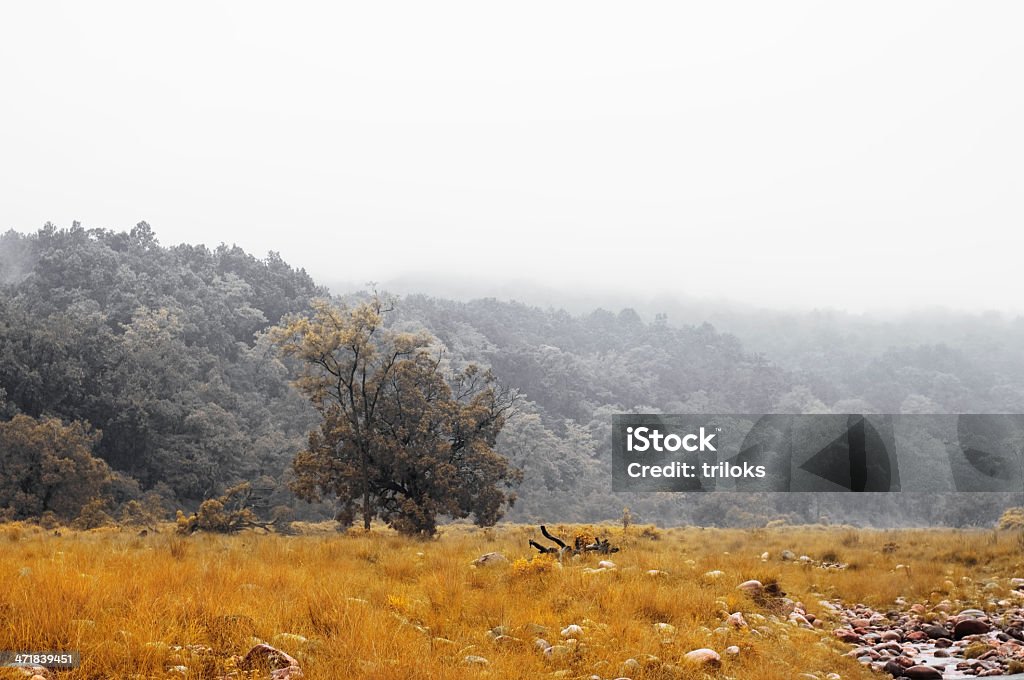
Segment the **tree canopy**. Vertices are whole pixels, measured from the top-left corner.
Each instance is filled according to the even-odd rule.
[[[1022,504],[1021,494],[888,495],[867,503],[855,496],[612,494],[609,461],[612,413],[949,412],[975,413],[1024,412],[1024,318],[930,312],[891,320],[833,312],[785,313],[659,299],[623,310],[545,308],[496,298],[463,301],[405,295],[373,334],[374,351],[386,341],[409,346],[385,393],[402,395],[403,411],[378,410],[376,416],[405,428],[393,456],[401,462],[374,479],[374,516],[397,522],[421,502],[426,517],[488,516],[496,508],[515,521],[593,521],[616,518],[627,505],[639,522],[754,524],[773,517],[809,522],[824,514],[843,521],[892,525],[902,522],[993,524],[1005,506]],[[183,508],[188,515],[240,483],[252,482],[259,522],[268,522],[275,507],[289,506],[300,519],[325,519],[338,509],[332,505],[301,502],[290,488],[304,489],[305,498],[352,496],[352,471],[334,475],[335,488],[310,486],[299,469],[330,460],[313,453],[333,447],[342,435],[290,381],[302,365],[300,356],[281,357],[268,329],[304,317],[315,323],[314,302],[329,292],[274,252],[259,258],[235,246],[162,245],[150,225],[142,223],[127,231],[47,226],[32,234],[0,234],[0,461],[27,460],[29,449],[5,440],[42,423],[83,431],[89,456],[108,465],[111,480],[91,488],[115,517],[142,501],[155,512]],[[407,476],[485,416],[489,389],[502,393],[497,383],[516,393],[515,417],[502,416],[483,428],[484,449],[466,448],[482,478],[466,488],[485,488],[496,478],[500,496],[461,495],[463,483]],[[32,489],[0,498],[0,512],[19,517],[42,511],[45,486],[15,478],[10,465],[0,486]],[[489,469],[487,451],[502,453],[524,476],[513,508],[501,465]],[[370,299],[365,293],[338,291],[327,305],[352,311]],[[423,419],[404,405],[424,401]],[[430,502],[445,487],[456,490],[450,497]],[[361,497],[346,510],[358,517]],[[447,389],[458,408],[444,406]]]
[[[514,393],[499,386],[491,373],[471,364],[458,371],[447,365],[435,339],[425,333],[401,332],[385,326],[386,302],[378,295],[351,308],[315,301],[312,315],[295,318],[271,333],[285,355],[298,361],[301,372],[295,384],[311,400],[322,421],[309,435],[307,448],[295,457],[293,490],[302,498],[319,501],[326,496],[337,498],[339,520],[350,525],[358,512],[367,530],[375,516],[404,533],[432,535],[439,517],[462,518],[472,515],[479,525],[492,525],[503,515],[502,507],[515,501],[511,489],[520,475],[493,447],[514,403]]]

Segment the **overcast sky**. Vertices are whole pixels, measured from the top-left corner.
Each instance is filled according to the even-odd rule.
[[[0,230],[32,231],[46,222],[123,229],[148,220],[163,244],[234,242],[260,255],[271,249],[322,279],[360,282],[414,276],[526,281],[540,285],[713,296],[777,307],[833,306],[857,311],[927,306],[1023,310],[1024,190],[1024,3],[886,2],[844,3],[507,3],[138,3],[6,3],[0,13]]]

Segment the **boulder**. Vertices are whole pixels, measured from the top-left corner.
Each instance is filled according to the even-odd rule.
[[[508,563],[508,559],[500,552],[490,552],[482,555],[472,562],[473,565],[478,567],[487,566],[491,566]]]
[[[753,579],[744,582],[737,586],[737,589],[752,595],[760,594],[764,588],[763,584],[758,580]]]
[[[958,640],[970,635],[983,634],[989,632],[990,627],[986,622],[979,619],[970,618],[960,620],[955,624],[953,633],[954,639]]]
[[[718,667],[721,663],[721,658],[719,654],[712,649],[704,648],[700,648],[686,653],[683,658],[686,662],[706,666]]]
[[[942,673],[938,670],[930,666],[922,665],[916,665],[903,670],[903,677],[912,680],[942,680]]]

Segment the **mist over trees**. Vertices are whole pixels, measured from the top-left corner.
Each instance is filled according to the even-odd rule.
[[[235,247],[161,246],[151,227],[142,222],[129,232],[47,226],[29,236],[9,231],[0,238],[0,514],[15,519],[49,512],[69,521],[96,497],[114,517],[131,502],[171,513],[176,508],[193,509],[244,481],[263,490],[262,507],[288,506],[301,517],[331,517],[340,509],[332,502],[309,505],[291,491],[302,486],[302,459],[324,418],[292,381],[302,364],[298,357],[282,357],[271,337],[271,328],[312,312],[315,300],[328,298],[328,291],[274,253],[259,259]],[[515,414],[499,427],[492,448],[523,474],[517,501],[506,517],[522,521],[592,521],[619,518],[625,505],[639,522],[757,525],[771,520],[835,522],[992,525],[1005,506],[1021,504],[1021,494],[891,494],[865,499],[851,494],[611,494],[610,489],[611,415],[616,412],[1024,412],[1024,319],[936,313],[886,321],[830,312],[799,314],[728,308],[712,311],[668,303],[654,308],[570,312],[493,299],[457,301],[412,294],[399,298],[384,324],[389,333],[432,336],[431,348],[441,350],[453,375],[474,363],[501,387],[519,393]],[[369,300],[366,293],[351,293],[333,301],[355,307]],[[433,507],[438,520],[460,515],[465,507]],[[393,503],[418,502],[397,493]]]

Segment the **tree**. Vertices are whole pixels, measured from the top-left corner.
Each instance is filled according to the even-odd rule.
[[[360,511],[366,531],[375,516],[405,534],[433,535],[439,515],[460,519],[473,515],[478,525],[492,525],[503,515],[503,507],[515,501],[511,489],[521,476],[494,448],[497,436],[514,406],[515,393],[499,385],[491,373],[471,364],[460,370],[449,370],[435,338],[426,333],[399,332],[384,325],[384,317],[391,309],[390,302],[375,294],[371,299],[352,308],[315,301],[311,316],[293,318],[271,334],[286,356],[297,359],[302,371],[295,384],[310,400],[320,416],[320,426],[309,433],[307,448],[295,457],[292,467],[295,477],[292,488],[300,498],[315,502],[333,496],[338,501],[338,520],[350,525]]]
[[[38,516],[49,511],[66,520],[74,519],[89,502],[105,495],[111,480],[111,472],[105,463],[91,454],[98,437],[84,423],[76,422],[66,425],[54,418],[35,419],[26,415],[18,415],[8,422],[0,422],[0,441],[3,451],[0,461],[0,509],[17,519]]]

